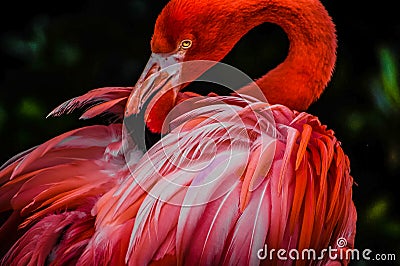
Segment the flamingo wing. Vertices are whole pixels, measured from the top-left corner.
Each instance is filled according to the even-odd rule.
[[[71,131],[54,138],[10,162],[1,170],[0,175],[2,184],[0,188],[0,209],[2,222],[0,229],[1,239],[7,239],[11,241],[5,246],[6,251],[16,238],[20,237],[3,259],[3,263],[7,264],[13,261],[19,261],[29,265],[44,264],[47,260],[61,262],[70,262],[76,260],[85,247],[93,232],[94,219],[91,213],[91,209],[100,197],[112,188],[126,176],[128,172],[121,149],[122,140],[121,124],[114,124],[107,126],[90,126]]]
[[[200,107],[175,118],[171,123],[171,132],[151,148],[139,162],[132,174],[132,178],[125,179],[121,184],[108,192],[96,205],[96,232],[79,263],[84,264],[101,261],[119,250],[124,256],[118,262],[133,265],[161,264],[166,263],[185,265],[235,264],[242,265],[258,265],[257,251],[267,245],[271,248],[297,249],[314,248],[317,252],[328,246],[345,249],[353,247],[356,217],[351,192],[353,180],[349,173],[349,163],[333,133],[320,123],[316,117],[305,113],[299,113],[279,105],[270,106],[226,97],[209,98],[200,101]],[[300,264],[321,264],[329,262],[327,257],[322,260],[302,260]],[[347,240],[347,246],[338,247],[336,240],[343,237]],[[117,233],[113,234],[111,228],[118,228]],[[275,121],[271,121],[271,114]]]
[[[127,99],[132,91],[133,87],[105,87],[92,90],[83,95],[76,97],[65,102],[60,105],[53,110],[48,116],[59,116],[66,113],[71,113],[76,109],[86,107],[87,109],[85,113],[80,118],[86,119],[94,117],[99,115],[108,113],[114,115],[115,119],[119,121],[123,119],[123,113]]]

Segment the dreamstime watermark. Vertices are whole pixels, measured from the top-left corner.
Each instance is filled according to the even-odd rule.
[[[257,252],[257,256],[259,260],[278,260],[282,261],[293,260],[322,261],[322,260],[341,261],[357,261],[361,260],[370,261],[396,261],[396,253],[375,253],[370,249],[365,249],[361,250],[352,248],[347,248],[347,240],[342,237],[337,239],[335,247],[330,246],[319,251],[311,248],[306,248],[301,250],[295,249],[289,249],[289,250],[281,248],[281,249],[268,248],[266,243],[263,248],[260,248]]]

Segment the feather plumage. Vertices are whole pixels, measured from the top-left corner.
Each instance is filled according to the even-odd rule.
[[[0,188],[0,207],[5,222],[0,227],[1,238],[5,238],[9,235],[16,235],[16,232],[7,230],[11,221],[20,220],[19,229],[15,227],[14,230],[21,230],[25,233],[27,239],[37,234],[43,226],[49,226],[49,236],[52,242],[38,248],[37,252],[49,255],[51,250],[56,246],[58,237],[63,236],[63,232],[55,230],[57,222],[64,214],[69,217],[75,210],[86,207],[86,215],[92,217],[90,210],[94,203],[90,200],[90,208],[86,206],[88,199],[97,199],[123,180],[128,172],[122,152],[115,152],[115,143],[120,143],[122,138],[121,125],[114,124],[109,126],[92,126],[71,131],[57,137],[20,156],[17,160],[8,164],[1,170],[0,175],[3,179],[8,178]],[[20,256],[18,252],[25,252],[19,248],[17,243],[3,260],[4,263]],[[87,243],[84,245],[77,242],[75,252],[82,252]],[[51,235],[50,230],[59,232]],[[86,230],[93,230],[93,224]],[[7,211],[13,211],[11,215],[7,215]],[[41,256],[37,261],[44,261]],[[47,218],[49,215],[55,218]],[[78,242],[83,243],[77,237]],[[57,259],[58,253],[54,253]]]
[[[343,217],[343,205],[352,204],[348,188],[352,184],[343,155],[339,144],[332,145],[334,152],[327,152],[330,148],[324,145],[325,141],[336,141],[332,131],[328,131],[311,115],[294,112],[282,106],[272,106],[256,111],[242,107],[225,109],[221,106],[215,109],[211,103],[176,118],[172,123],[171,132],[149,150],[139,162],[130,179],[125,180],[119,187],[107,194],[108,201],[99,200],[96,210],[99,225],[120,227],[127,223],[133,223],[125,260],[128,264],[137,263],[144,264],[161,262],[164,258],[185,265],[193,264],[208,265],[217,261],[228,264],[234,262],[239,265],[258,264],[257,251],[265,244],[272,248],[316,248],[334,243],[340,231],[327,237],[320,237],[322,230],[354,227],[354,216],[339,224],[339,217]],[[242,144],[248,144],[249,151],[259,150],[266,130],[260,130],[260,121],[267,123],[269,118],[265,110],[271,110],[274,116],[277,132],[269,131],[274,137],[274,145],[279,152],[274,153],[268,145],[264,145],[264,155],[253,151],[249,157]],[[123,237],[117,234],[101,238],[100,246],[108,246],[110,250],[116,250],[117,237]],[[207,155],[210,151],[201,141],[205,137],[216,146],[215,157]],[[260,183],[252,189],[244,182],[263,175]],[[269,171],[255,164],[261,160],[272,161]],[[243,114],[236,119],[245,118],[239,126],[233,115],[232,111]],[[341,197],[348,199],[337,205],[334,198],[342,191]],[[240,203],[245,193],[249,199],[245,206]],[[337,165],[343,166],[340,174],[336,174]],[[181,149],[186,152],[183,156],[176,156]],[[323,142],[319,140],[319,135],[327,135]],[[226,121],[222,127],[216,123],[221,120]],[[242,134],[252,129],[252,136]],[[340,154],[329,160],[329,154]],[[208,178],[216,176],[220,177],[213,181]],[[190,165],[191,172],[183,171]],[[243,257],[242,249],[249,253]],[[318,260],[306,263],[319,264]],[[212,186],[207,186],[208,182],[214,182]],[[317,198],[323,201],[319,206]],[[324,163],[319,166],[322,156]],[[196,134],[203,137],[192,138]],[[219,102],[212,98],[210,102]],[[242,140],[235,144],[236,139]],[[215,246],[216,238],[219,244]],[[233,152],[228,149],[234,147]],[[249,137],[246,141],[243,136]]]
[[[48,116],[59,116],[63,114],[68,114],[79,108],[86,107],[87,109],[81,118],[90,118],[104,113],[109,112],[115,115],[121,120],[123,116],[123,111],[128,97],[132,91],[133,87],[106,87],[92,90],[87,93],[83,95],[69,100],[63,103],[50,112]]]

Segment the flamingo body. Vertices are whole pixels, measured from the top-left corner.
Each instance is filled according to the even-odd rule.
[[[356,212],[352,199],[352,179],[348,160],[334,134],[314,116],[297,110],[306,109],[322,92],[330,78],[335,60],[336,41],[333,24],[322,5],[317,0],[289,1],[259,1],[249,4],[238,14],[238,3],[223,1],[197,1],[194,6],[183,0],[172,0],[158,18],[152,42],[152,51],[160,55],[155,63],[151,59],[136,87],[98,89],[64,103],[50,114],[56,116],[89,105],[82,118],[90,118],[106,113],[113,114],[115,122],[107,126],[92,126],[70,131],[13,158],[0,169],[0,238],[8,240],[2,248],[4,265],[62,265],[66,264],[89,265],[236,265],[282,264],[277,258],[259,261],[258,251],[266,245],[272,249],[314,249],[318,252],[329,247],[345,250],[354,247]],[[253,87],[247,86],[228,96],[219,96],[212,93],[205,97],[145,81],[161,63],[204,59],[220,60],[249,29],[266,21],[277,23],[288,33],[291,44],[288,59],[256,82],[273,106],[246,94]],[[168,133],[147,152],[143,152],[133,140],[122,123],[123,118],[145,111],[145,124],[151,131]],[[326,257],[319,260],[287,260],[286,265],[305,265],[348,264],[347,258],[337,258],[333,261]],[[226,39],[221,25],[238,27],[230,40]],[[200,18],[209,11],[210,19],[221,20],[214,28]],[[176,47],[182,39],[193,41],[187,48]],[[151,110],[141,110],[147,100],[155,104]],[[179,113],[168,120],[168,114],[175,106]],[[338,238],[347,239],[347,245],[338,247]],[[200,22],[211,30],[198,32]],[[228,23],[222,14],[232,14]],[[166,80],[174,80],[174,72]],[[145,98],[153,92],[152,99]]]
[[[238,125],[232,119],[232,113],[228,111],[223,115],[213,108],[192,115],[196,118],[207,113],[208,119],[194,122],[190,121],[185,122],[195,127],[182,133],[177,140],[174,130],[148,152],[144,162],[133,174],[139,177],[154,167],[161,172],[155,172],[142,181],[129,180],[127,184],[123,184],[120,199],[115,201],[112,210],[118,205],[121,215],[126,213],[135,202],[142,197],[144,192],[133,184],[137,182],[142,184],[141,188],[149,192],[150,196],[146,195],[136,217],[126,257],[128,263],[146,265],[155,260],[161,260],[165,257],[174,256],[178,264],[189,265],[195,264],[204,265],[252,265],[258,263],[257,250],[265,244],[271,247],[288,249],[295,248],[301,250],[307,248],[318,250],[329,245],[337,249],[336,241],[340,236],[350,240],[344,249],[353,247],[356,214],[351,198],[352,179],[348,171],[348,161],[334,135],[314,117],[305,113],[292,112],[284,106],[276,105],[271,107],[275,118],[278,137],[275,144],[278,151],[273,158],[271,169],[266,174],[264,169],[257,166],[261,160],[273,156],[268,146],[261,150],[262,138],[267,138],[265,131],[257,131],[258,124],[267,121],[262,109],[257,112],[258,116],[254,117],[251,109],[245,104],[240,113],[246,122],[236,131],[229,128],[230,124],[222,129],[215,125],[220,121],[232,121],[232,128]],[[180,148],[186,151],[196,150],[203,143],[190,137],[198,129],[210,138],[210,142],[217,143],[217,154],[210,165],[203,170],[191,174],[175,167],[180,157],[167,163],[169,158],[178,153]],[[229,144],[220,140],[236,141],[235,131],[239,140],[244,129],[252,132],[249,156],[246,160],[246,152],[237,147],[230,149]],[[218,176],[220,169],[229,164],[229,166],[215,185],[197,189],[192,187],[206,184],[211,181],[205,177]],[[256,189],[251,192],[250,183],[260,176],[265,177]],[[213,197],[219,189],[226,186],[230,187],[224,195],[217,199]],[[166,181],[160,180],[161,176],[182,186],[177,186]],[[187,208],[199,202],[208,202],[208,204]],[[230,135],[223,136],[223,131],[228,128]],[[180,131],[189,129],[182,126],[175,130]],[[114,221],[119,220],[119,214],[110,219]],[[176,145],[168,145],[171,140]],[[327,260],[317,262],[325,264]],[[170,205],[171,200],[177,205]]]

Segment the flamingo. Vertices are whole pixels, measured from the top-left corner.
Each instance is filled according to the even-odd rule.
[[[289,259],[281,261],[275,256],[263,260],[258,257],[261,248],[292,250],[315,249],[318,253],[331,247],[341,251],[353,248],[356,228],[356,211],[352,198],[353,179],[350,174],[349,161],[333,133],[314,116],[304,112],[321,94],[330,80],[336,59],[336,39],[334,23],[319,0],[254,0],[248,1],[170,0],[157,19],[151,43],[152,55],[135,87],[109,87],[92,90],[57,107],[50,115],[56,116],[87,106],[82,118],[90,118],[106,113],[114,114],[116,120],[109,125],[96,125],[72,130],[11,158],[0,169],[0,226],[2,265],[62,265],[66,264],[89,265],[235,265],[273,264],[302,265],[348,264],[349,259],[337,256],[308,259]],[[182,90],[185,85],[176,82],[186,71],[196,78],[215,63],[206,63],[197,68],[187,67],[183,63],[201,60],[220,61],[249,30],[265,22],[275,23],[283,28],[290,41],[289,53],[285,61],[255,82],[227,96],[219,96],[213,93],[203,96]],[[163,133],[163,138],[146,152],[129,133],[129,121],[132,117],[143,122],[152,133]],[[256,87],[260,88],[269,104],[252,94]],[[179,113],[171,118],[169,114],[177,108]]]

